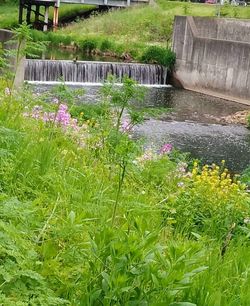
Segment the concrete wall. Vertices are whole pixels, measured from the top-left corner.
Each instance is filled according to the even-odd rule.
[[[176,66],[174,76],[184,88],[206,93],[245,103],[250,104],[250,21],[243,20],[210,18],[185,16],[176,16],[175,21],[173,39],[173,49],[176,54]]]
[[[12,66],[13,73],[15,74],[14,83],[14,87],[16,88],[22,85],[24,80],[24,64],[25,58],[21,58],[17,64],[14,59],[9,59],[9,61]],[[3,49],[14,49],[17,47],[17,43],[16,43],[10,40],[13,38],[13,33],[10,31],[2,29],[0,29],[0,43],[3,47]]]

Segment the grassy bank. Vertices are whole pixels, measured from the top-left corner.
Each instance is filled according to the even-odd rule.
[[[169,47],[171,43],[174,15],[181,15],[208,16],[215,16],[219,7],[212,5],[177,2],[172,2],[159,0],[151,6],[146,6],[132,7],[127,9],[115,10],[94,16],[88,19],[77,22],[61,29],[54,35],[49,35],[42,39],[47,39],[55,44],[76,46],[84,52],[91,52],[98,55],[102,54],[110,56],[118,56],[122,58],[132,58],[140,61],[144,54],[150,46],[155,46],[163,48]],[[225,17],[250,18],[250,8],[246,7],[241,7],[223,6],[221,9],[221,17]]]
[[[0,28],[3,28],[10,29],[17,26],[18,24],[18,6],[17,4],[5,3],[0,3]],[[64,19],[70,18],[75,16],[80,15],[87,11],[91,10],[96,7],[95,6],[85,5],[76,5],[62,4],[60,8],[59,22]],[[50,11],[50,15],[49,18],[52,19],[53,17],[53,10],[51,7]],[[41,8],[41,12],[43,15],[44,11],[44,8]]]
[[[117,90],[108,85],[103,92],[103,103],[98,106],[76,105],[73,92],[63,86],[55,89],[53,94],[35,95],[26,90],[16,94],[5,89],[5,84],[1,82],[0,99],[0,164],[1,260],[0,281],[1,286],[0,299],[2,305],[158,305],[221,306],[248,305],[250,296],[250,280],[248,271],[250,267],[249,223],[250,199],[243,184],[232,179],[225,168],[225,162],[219,167],[214,165],[200,168],[198,163],[188,162],[168,144],[160,148],[144,150],[141,143],[132,141],[129,135],[130,128],[141,120],[139,114],[128,104],[129,100],[141,97],[141,91],[130,80],[126,80],[123,88]],[[123,121],[121,113],[124,107],[128,108],[131,119]]]
[[[33,32],[33,38],[39,41],[43,40],[48,41],[55,46],[65,46],[78,49],[87,54],[116,57],[126,60],[134,60],[165,64],[170,67],[174,60],[173,56],[169,53],[162,56],[165,49],[171,46],[174,15],[180,15],[207,16],[215,16],[218,11],[218,7],[213,5],[169,1],[157,0],[152,6],[141,6],[118,10],[112,10],[108,12],[95,15],[90,18],[76,22],[62,28],[55,33],[49,33],[45,34],[37,31]],[[17,15],[17,6],[0,5],[0,9],[4,12],[0,16],[0,27],[10,27],[16,25]],[[238,18],[250,18],[250,7],[233,7],[228,5],[221,7],[221,17]],[[62,5],[60,9],[60,19],[76,14],[84,10],[88,10],[92,7],[77,5]],[[153,46],[157,48],[148,49]]]

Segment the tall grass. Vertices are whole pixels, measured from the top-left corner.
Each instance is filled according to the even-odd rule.
[[[6,2],[0,3],[0,28],[5,28],[10,29],[17,26],[18,24],[18,1],[14,1],[12,2]],[[60,7],[59,21],[79,15],[81,15],[85,12],[90,10],[94,10],[95,6],[89,5],[78,5],[62,4]],[[50,8],[50,9],[49,17],[51,21],[53,18],[53,8]],[[44,14],[44,7],[41,7],[40,12],[42,14]],[[34,15],[32,12],[32,20],[34,20]]]

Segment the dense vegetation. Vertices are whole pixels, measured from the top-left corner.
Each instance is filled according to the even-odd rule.
[[[17,26],[18,24],[18,0],[8,0],[4,1],[0,0],[0,28],[3,28],[10,29]],[[81,15],[85,12],[94,8],[94,6],[86,5],[74,5],[62,4],[60,8],[60,13],[59,22],[64,20],[65,19],[76,16],[77,14]],[[53,13],[51,9],[50,11],[50,15],[49,17],[51,21],[53,17]],[[44,7],[42,7],[40,12],[43,14],[44,12]],[[34,19],[34,17],[32,14],[32,19]]]
[[[190,161],[183,155],[175,151],[171,144],[166,144],[161,148],[144,148],[143,143],[131,139],[131,131],[135,125],[143,121],[143,114],[130,102],[136,100],[142,104],[144,91],[131,80],[125,77],[122,88],[114,87],[112,80],[104,86],[102,92],[103,102],[98,105],[78,104],[75,96],[79,94],[62,85],[44,95],[31,93],[28,88],[15,92],[12,87],[12,79],[8,72],[0,83],[0,225],[1,230],[0,255],[1,262],[0,277],[0,303],[5,306],[20,305],[168,305],[176,306],[213,305],[248,305],[250,294],[250,281],[249,274],[250,198],[244,183],[237,177],[232,178],[223,161],[220,166],[210,165],[200,167],[198,161]],[[24,25],[16,31],[17,37],[26,37],[25,49],[16,50],[16,60],[28,48],[41,46],[31,42],[28,28]],[[7,73],[8,67],[2,60],[1,65]],[[247,171],[242,179],[249,183]]]
[[[85,20],[81,20],[62,29],[58,33],[61,37],[62,44],[64,44],[64,36],[67,40],[67,44],[71,39],[71,45],[82,46],[82,42],[91,41],[95,41],[95,48],[102,51],[117,54],[122,57],[125,54],[129,54],[132,58],[139,59],[147,52],[148,47],[153,45],[164,48],[171,46],[171,42],[174,17],[176,15],[211,16],[215,16],[218,12],[218,6],[204,4],[157,0],[153,5],[149,6],[132,7],[128,9],[116,10],[112,10],[107,13],[97,15]],[[226,5],[221,8],[220,17],[246,18],[250,18],[250,7],[234,7]],[[104,44],[109,47],[103,50],[102,45]]]
[[[112,81],[104,86],[102,92],[103,102],[99,105],[76,104],[78,92],[74,92],[63,85],[44,95],[32,93],[27,87],[15,92],[8,74],[0,81],[0,258],[1,262],[0,277],[0,304],[4,306],[46,305],[123,305],[220,306],[249,305],[250,295],[250,256],[250,198],[243,180],[248,183],[247,173],[242,177],[232,177],[226,168],[226,164],[223,160],[220,166],[210,165],[200,166],[198,161],[192,161],[174,150],[170,143],[160,148],[144,148],[142,141],[131,140],[131,129],[143,120],[142,112],[134,108],[131,100],[143,101],[143,91],[131,80],[126,78],[121,88],[114,87]],[[26,49],[29,45],[29,30],[25,26],[17,31],[17,35],[26,35]],[[6,71],[9,67],[0,62]]]
[[[131,60],[144,61],[152,51],[151,47],[156,46],[159,52],[154,52],[153,58],[150,58],[149,62],[157,62],[170,66],[173,61],[173,55],[165,49],[170,47],[172,34],[174,15],[214,16],[218,13],[218,6],[194,3],[177,2],[173,1],[157,0],[152,6],[141,6],[118,10],[112,10],[106,13],[94,14],[92,17],[85,20],[77,19],[75,23],[63,28],[56,33],[52,32],[46,34],[36,31],[33,32],[33,37],[38,41],[49,41],[55,46],[68,46],[81,50],[85,53],[96,55],[103,55],[115,57]],[[10,27],[16,24],[17,20],[17,6],[10,7],[6,5],[0,5],[1,14],[0,15],[0,27]],[[221,9],[221,17],[250,18],[250,8],[246,7],[233,7],[229,5],[224,5]],[[70,5],[65,5],[60,7],[60,17],[70,14],[75,14],[84,8],[88,9],[88,6]],[[161,57],[164,50],[166,55]],[[165,60],[159,62],[163,57]]]

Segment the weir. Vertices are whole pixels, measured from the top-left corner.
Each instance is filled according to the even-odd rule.
[[[135,63],[126,63],[104,62],[76,61],[78,62],[61,60],[37,60],[27,59],[25,65],[25,80],[30,81],[40,81],[44,82],[53,81],[57,81],[87,83],[103,83],[111,74],[117,78],[117,82],[121,83],[123,77],[128,76],[140,84],[151,85],[163,85],[167,84],[167,68],[160,65],[143,64]]]

